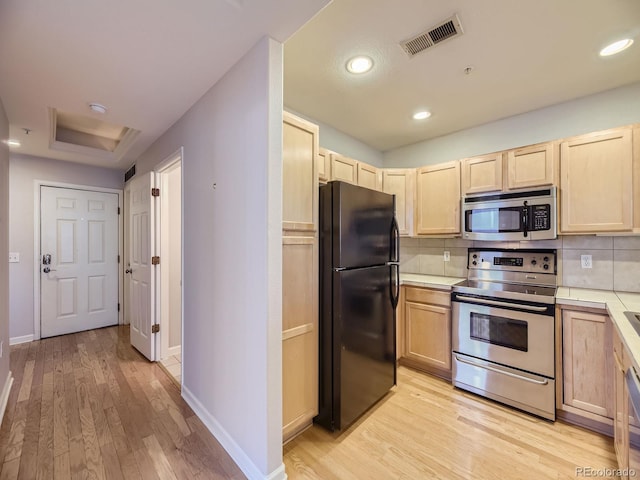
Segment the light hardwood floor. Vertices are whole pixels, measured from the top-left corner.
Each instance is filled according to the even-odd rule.
[[[128,327],[111,327],[52,338],[11,347],[11,370],[15,378],[0,431],[0,479],[178,479],[242,479],[244,475],[180,396],[179,388],[158,366],[147,361],[129,345]]]
[[[551,423],[454,388],[447,382],[401,367],[398,371],[398,386],[353,426],[341,434],[332,434],[315,425],[284,447],[284,460],[289,479],[385,479],[411,480],[437,478],[445,480],[474,479],[576,479],[576,467],[617,468],[612,439],[559,421]]]

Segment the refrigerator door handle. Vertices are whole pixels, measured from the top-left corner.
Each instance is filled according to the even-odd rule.
[[[390,280],[390,284],[389,288],[390,290],[390,297],[392,305],[394,310],[396,309],[399,301],[400,288],[400,284],[399,265],[397,264],[390,264]],[[394,283],[394,279],[392,274],[391,269],[395,269],[395,286]]]
[[[392,246],[391,253],[391,262],[399,262],[399,240],[400,242],[399,227],[396,218],[392,216],[391,237],[391,242]]]

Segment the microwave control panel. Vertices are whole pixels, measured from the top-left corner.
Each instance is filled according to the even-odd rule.
[[[530,221],[529,230],[534,231],[540,231],[547,230],[551,229],[551,209],[549,204],[542,205],[534,205],[530,207],[531,217]]]

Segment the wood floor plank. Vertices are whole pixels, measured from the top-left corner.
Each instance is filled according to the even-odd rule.
[[[2,470],[0,474],[0,480],[15,480],[18,478],[20,462],[20,458],[17,458],[9,461],[5,461],[2,466]]]
[[[177,478],[157,439],[154,434],[143,439],[149,455],[152,460],[154,468],[161,479],[166,480],[177,480]]]
[[[41,415],[38,446],[37,469],[37,478],[42,479],[52,478],[53,474],[54,442],[54,396],[53,373],[53,368],[44,368],[45,372],[43,378],[40,417]],[[53,352],[53,343],[49,342],[47,350],[51,349],[51,355]],[[47,356],[45,354],[45,362]]]
[[[70,480],[71,476],[69,452],[64,452],[54,458],[53,477],[56,480]]]

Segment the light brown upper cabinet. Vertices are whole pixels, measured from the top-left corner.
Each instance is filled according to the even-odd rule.
[[[553,143],[544,143],[507,151],[507,189],[514,189],[552,185],[557,183],[556,177],[557,168],[557,164],[554,153],[555,151]]]
[[[441,234],[455,234],[460,233],[460,162],[455,161],[446,163],[434,165],[417,169],[416,212],[415,230],[418,235]]]
[[[358,185],[358,162],[355,160],[332,152],[330,161],[331,171],[330,180],[338,180],[347,182]]]
[[[328,150],[323,148],[319,148],[318,161],[318,178],[319,182],[324,183],[329,182],[330,170],[330,156],[332,152]]]
[[[496,153],[470,158],[462,159],[462,188],[464,194],[489,192],[502,190],[503,184],[503,152]]]
[[[562,141],[560,150],[561,210],[560,233],[588,233],[626,231],[633,229],[633,167],[632,130],[629,126],[576,137]]]
[[[318,411],[318,212],[318,127],[284,111],[283,138],[283,176],[282,289],[282,336],[283,440],[287,440],[309,426]]]
[[[401,236],[413,236],[414,199],[415,185],[415,169],[384,169],[382,173],[382,191],[386,193],[395,195],[396,218]]]
[[[357,172],[358,185],[371,189],[376,190],[381,190],[381,177],[379,173],[379,169],[375,167],[358,161]]]

